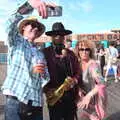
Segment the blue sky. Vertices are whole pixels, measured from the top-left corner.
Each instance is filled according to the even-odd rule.
[[[120,17],[119,13],[120,9],[120,0],[82,0],[57,0],[57,3],[60,4],[63,8],[63,16],[61,17],[53,17],[49,18],[46,20],[42,20],[40,16],[39,18],[41,22],[42,21],[46,26],[47,27],[46,30],[51,30],[51,27],[54,22],[62,21],[66,29],[70,29],[72,30],[74,34],[90,33],[94,33],[103,32],[109,31],[114,28],[120,28]],[[0,16],[0,25],[2,29],[3,25],[1,24],[4,19],[4,15],[3,17],[1,13]],[[1,39],[5,36],[4,35],[3,33],[0,39]],[[2,31],[0,28],[0,32]],[[5,6],[10,6],[8,5],[7,5]]]

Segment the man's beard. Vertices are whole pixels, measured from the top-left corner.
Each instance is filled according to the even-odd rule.
[[[61,55],[62,53],[62,51],[65,47],[63,43],[58,43],[60,44],[54,44],[54,46],[56,54]]]

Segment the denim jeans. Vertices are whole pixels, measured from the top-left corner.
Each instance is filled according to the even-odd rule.
[[[5,111],[5,120],[21,120],[19,116],[19,110],[20,112],[19,104],[20,102],[19,101],[12,98],[10,98],[6,97]],[[33,120],[43,120],[43,115],[38,115],[40,116],[35,116]]]

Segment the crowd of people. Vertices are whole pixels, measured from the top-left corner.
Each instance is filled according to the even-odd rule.
[[[37,18],[30,16],[24,18],[24,14],[28,14],[27,10],[36,9],[41,17],[47,20],[46,6],[55,7],[55,4],[51,3],[44,2],[40,0],[29,0],[24,8],[20,9],[9,17],[7,30],[8,34],[8,65],[7,75],[2,87],[2,93],[6,96],[5,113],[5,120],[43,120],[43,105],[44,101],[43,92],[46,96],[46,100],[48,108],[49,116],[49,120],[103,120],[107,116],[106,113],[107,97],[105,80],[106,82],[107,80],[108,73],[111,66],[113,67],[115,75],[115,81],[118,81],[117,76],[117,71],[116,62],[111,65],[111,61],[119,56],[116,48],[114,48],[111,43],[110,46],[107,50],[107,53],[109,53],[107,68],[106,72],[104,75],[105,58],[106,52],[103,46],[101,46],[98,55],[100,59],[100,65],[96,60],[95,46],[94,42],[86,40],[82,40],[78,42],[74,50],[71,45],[72,41],[70,40],[65,41],[65,36],[72,34],[72,30],[65,29],[63,23],[56,21],[52,26],[52,30],[45,32],[45,27]],[[35,42],[35,39],[41,36],[44,33],[52,38],[52,42],[50,47],[39,49]]]
[[[101,44],[98,48],[96,52],[97,59],[100,64],[101,68],[101,72],[103,76],[104,78],[105,76],[105,81],[107,82],[109,78],[109,76],[112,76],[110,75],[114,76],[115,82],[118,82],[120,77],[119,76],[119,72],[120,74],[119,69],[119,61],[120,63],[119,59],[120,55],[119,56],[120,52],[119,47],[120,47],[119,40],[115,41],[111,41],[109,44],[109,47],[108,48],[104,48],[104,45]]]

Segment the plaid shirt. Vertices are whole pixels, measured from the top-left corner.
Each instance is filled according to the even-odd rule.
[[[22,37],[19,33],[17,27],[18,22],[23,18],[22,16],[15,14],[15,16],[14,14],[10,20],[9,18],[8,25],[9,25],[7,29],[8,33],[8,39],[9,47],[8,45],[9,50],[8,59],[8,67],[7,76],[5,81],[2,87],[2,90],[8,90],[13,93],[13,95],[17,97],[19,101],[25,102],[23,101],[33,100],[33,106],[41,106],[42,104],[42,87],[47,83],[49,79],[49,75],[47,67],[46,67],[44,76],[43,74],[41,77],[40,74],[36,74],[32,72],[33,65],[34,60],[34,56],[37,56],[41,61],[41,59],[45,61],[44,62],[46,65],[46,61],[42,52],[41,50],[41,52],[29,42]]]

